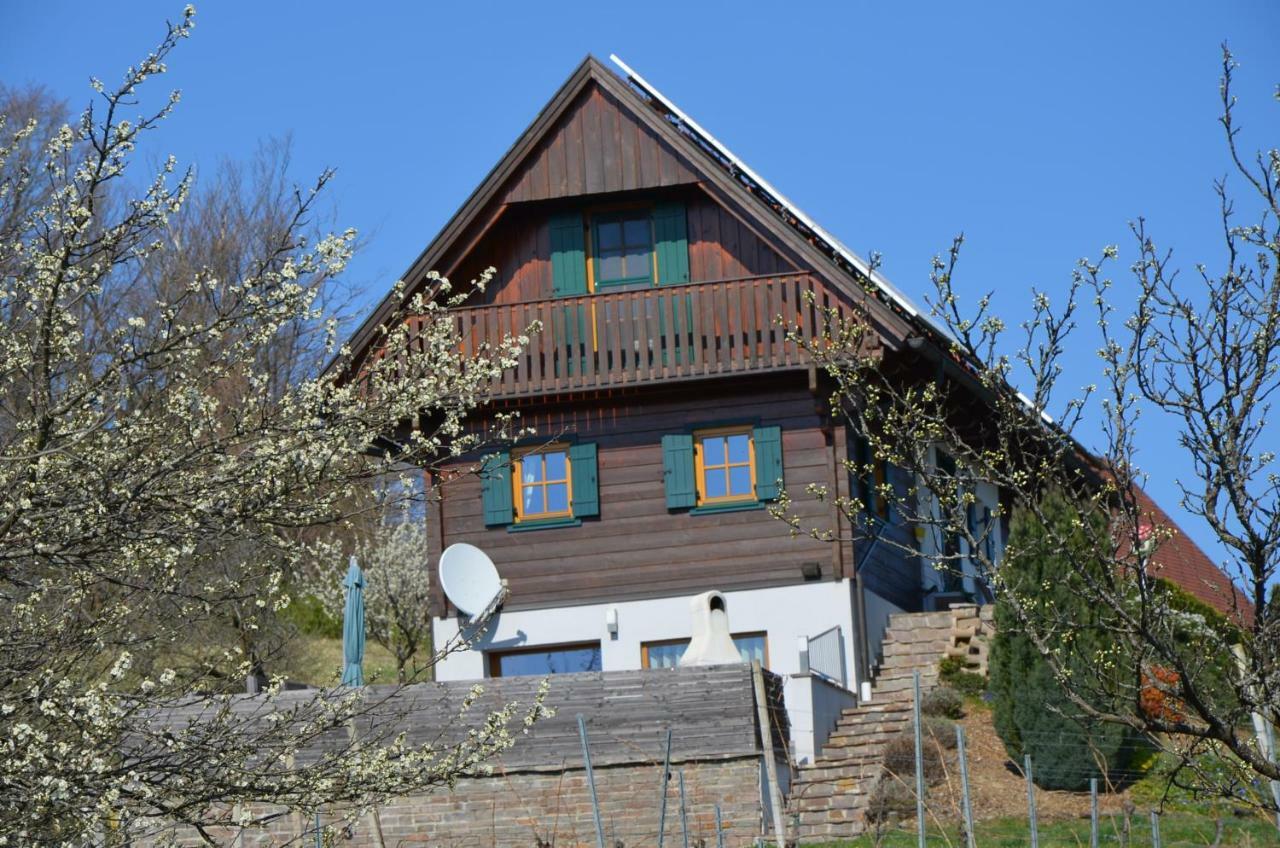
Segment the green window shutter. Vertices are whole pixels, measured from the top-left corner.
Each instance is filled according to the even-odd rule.
[[[597,447],[595,443],[571,444],[569,451],[572,487],[572,513],[575,518],[597,516],[599,512],[598,477]]]
[[[690,276],[685,204],[678,202],[656,204],[653,211],[657,273],[658,285],[676,285],[690,282]]]
[[[484,520],[485,526],[495,526],[511,524],[514,516],[510,457],[506,451],[486,456],[481,462],[480,469],[482,484],[482,497]]]
[[[780,428],[776,426],[756,427],[753,434],[756,468],[756,495],[758,500],[765,501],[777,499],[780,491],[780,481],[783,475],[782,454]]]
[[[662,438],[664,474],[667,508],[672,509],[692,507],[696,505],[696,492],[693,447],[693,438],[691,434],[668,434]]]
[[[550,239],[553,294],[557,297],[587,294],[586,264],[582,215],[577,212],[554,216],[550,222]]]

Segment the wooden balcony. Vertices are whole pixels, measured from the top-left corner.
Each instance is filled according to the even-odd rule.
[[[658,381],[677,381],[765,371],[808,368],[808,358],[796,343],[788,339],[785,324],[795,325],[806,339],[821,335],[826,316],[823,307],[834,307],[842,319],[856,314],[848,302],[807,273],[698,283],[453,310],[464,353],[475,352],[483,343],[495,347],[504,334],[519,334],[537,321],[541,326],[512,368],[506,370],[495,392],[500,398],[595,391]]]

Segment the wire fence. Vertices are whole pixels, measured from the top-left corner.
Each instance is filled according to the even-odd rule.
[[[866,791],[873,796],[865,817],[867,845],[881,845],[890,833],[897,838],[891,845],[904,845],[902,830],[913,829],[918,848],[943,844],[951,848],[979,848],[978,819],[999,810],[1002,824],[998,845],[1017,838],[1032,848],[1041,848],[1041,815],[1047,808],[1055,819],[1087,820],[1087,834],[1073,829],[1070,842],[1055,841],[1053,845],[1068,844],[1098,848],[1102,845],[1140,846],[1191,845],[1280,844],[1280,814],[1272,826],[1261,825],[1259,813],[1253,820],[1266,843],[1224,841],[1224,831],[1247,804],[1256,814],[1259,801],[1268,794],[1266,786],[1252,786],[1253,798],[1241,798],[1238,805],[1207,801],[1200,807],[1203,823],[1189,842],[1185,833],[1185,816],[1174,815],[1181,835],[1176,843],[1166,842],[1163,798],[1154,798],[1150,808],[1142,811],[1122,790],[1151,775],[1150,767],[1133,761],[1146,751],[1156,757],[1156,749],[1146,740],[1122,740],[1111,747],[1127,765],[1117,768],[1100,768],[1101,762],[1063,766],[1055,753],[1079,762],[1081,750],[1095,744],[1095,736],[1083,728],[1028,732],[1019,735],[1051,765],[1044,769],[1057,785],[1087,787],[1087,795],[1078,791],[1045,791],[1036,786],[1037,764],[1029,753],[1015,763],[1000,744],[978,754],[989,778],[994,761],[1026,791],[1014,792],[1014,780],[990,780],[986,786],[973,779],[974,759],[964,725],[933,721],[921,713],[920,676],[916,671],[910,728],[901,733],[899,751],[906,748],[907,734],[912,735],[914,761],[896,763],[887,748],[883,767],[875,767],[865,776],[873,779]],[[1026,794],[1021,814],[1009,815],[1015,794]],[[1018,833],[1011,830],[1010,822],[1026,829]],[[820,844],[822,839],[811,839],[807,844]],[[944,727],[955,735],[946,739]]]

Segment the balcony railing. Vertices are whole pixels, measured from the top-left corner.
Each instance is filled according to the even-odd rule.
[[[808,367],[808,356],[788,337],[786,325],[795,326],[806,340],[820,336],[827,318],[823,307],[834,307],[842,320],[855,314],[848,303],[808,274],[695,283],[453,310],[464,355],[480,350],[482,345],[496,346],[505,334],[518,334],[536,322],[542,326],[495,389],[500,396],[536,395],[622,387],[644,382],[708,377],[748,372]]]

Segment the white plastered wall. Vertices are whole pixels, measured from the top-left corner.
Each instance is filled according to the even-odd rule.
[[[499,612],[472,648],[449,655],[435,666],[438,680],[469,680],[487,677],[486,653],[492,651],[599,641],[603,671],[630,670],[641,668],[641,643],[690,637],[692,621],[689,595],[655,599]],[[846,676],[856,691],[852,596],[849,580],[835,582],[823,581],[763,589],[725,592],[730,632],[766,632],[769,668],[785,680],[784,696],[789,706],[806,700],[794,687],[799,684],[790,676],[800,673],[800,638],[813,636],[838,625],[845,643]],[[453,617],[433,620],[436,645],[444,645],[458,635],[459,619]],[[616,611],[618,634],[610,635],[606,623],[611,609]]]
[[[869,663],[873,667],[877,665],[879,661],[886,629],[891,615],[906,612],[903,609],[871,591],[864,591],[864,605],[866,610],[867,622],[866,628],[868,641],[867,652]]]

